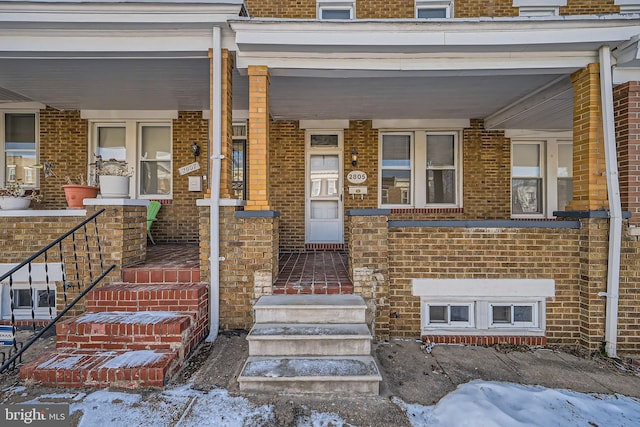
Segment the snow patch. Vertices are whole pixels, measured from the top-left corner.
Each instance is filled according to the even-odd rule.
[[[150,311],[146,312],[114,312],[88,313],[83,315],[77,319],[77,323],[113,323],[132,324],[136,323],[145,324],[155,324],[170,319],[179,317],[179,314],[174,312],[158,311]]]
[[[164,355],[153,350],[138,350],[136,351],[130,351],[119,355],[112,359],[107,361],[100,366],[100,368],[120,368],[150,365],[161,359]]]
[[[66,355],[56,355],[39,365],[37,369],[71,369],[76,366],[83,356],[84,355]]]

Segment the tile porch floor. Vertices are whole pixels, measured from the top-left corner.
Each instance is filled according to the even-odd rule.
[[[273,286],[273,294],[353,294],[353,286],[348,273],[348,260],[346,252],[332,251],[281,253],[279,259],[279,273]],[[147,248],[146,263],[126,268],[123,274],[123,280],[127,282],[138,283],[183,282],[187,283],[200,281],[199,260],[199,245],[158,244]]]

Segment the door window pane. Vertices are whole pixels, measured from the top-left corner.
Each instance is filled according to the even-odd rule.
[[[332,200],[315,200],[310,203],[311,211],[311,219],[338,219],[338,201]]]
[[[310,155],[310,188],[312,197],[336,197],[338,193],[337,183],[339,178],[339,155]]]

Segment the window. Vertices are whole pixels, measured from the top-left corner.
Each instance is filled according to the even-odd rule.
[[[555,16],[559,15],[559,8],[567,5],[567,0],[513,0],[513,6],[519,8],[519,16]]]
[[[490,304],[490,327],[537,327],[537,304]]]
[[[559,8],[549,7],[519,7],[519,16],[527,16],[531,17],[538,16],[559,16]]]
[[[101,155],[104,160],[113,159],[127,161],[129,165],[135,165],[134,178],[135,185],[131,188],[137,189],[132,196],[141,198],[168,199],[172,198],[172,171],[173,167],[172,154],[172,128],[170,122],[141,122],[128,120],[123,122],[105,123],[93,123],[93,153]]]
[[[37,115],[34,113],[5,113],[1,115],[3,129],[2,136],[2,141],[0,141],[0,149],[2,153],[0,160],[0,165],[2,165],[2,178],[0,181],[0,186],[4,186],[8,182],[20,181],[26,187],[37,187],[38,184],[37,179],[38,175],[35,170],[35,166],[37,162],[38,147],[37,134]]]
[[[549,138],[541,140],[513,140],[512,151],[511,185],[512,217],[552,217],[554,211],[564,210],[572,199],[573,189],[573,150],[572,141],[563,139]]]
[[[473,327],[473,304],[427,304],[425,309],[427,321],[427,326],[436,327],[453,325],[457,327]]]
[[[19,285],[14,285],[12,300],[16,318],[21,319],[31,318],[31,313],[32,307],[36,319],[48,318],[55,314],[56,302],[56,293],[55,289],[46,290],[46,285],[40,284],[34,284],[32,291],[26,287],[14,287]],[[9,291],[8,286],[4,286],[5,293]],[[8,313],[3,313],[3,318],[7,318]]]
[[[238,199],[242,200],[246,199],[246,186],[245,182],[247,158],[246,157],[246,153],[247,131],[246,124],[233,124],[233,155],[232,178],[232,188],[234,192],[234,196]]]
[[[415,132],[389,132],[381,134],[380,161],[380,205],[389,207],[456,207],[460,205],[461,171],[459,156],[458,136],[456,132],[437,132],[417,131]]]
[[[435,0],[416,0],[415,4],[416,18],[421,19],[434,19],[451,18],[452,16],[453,2],[449,1]]]
[[[355,18],[355,1],[346,1],[324,0],[317,2],[317,17],[321,20],[350,20]]]
[[[381,203],[384,205],[408,205],[412,202],[410,197],[411,191],[412,171],[411,167],[412,161],[411,151],[412,139],[411,134],[386,134],[382,136],[382,143],[381,174],[382,198]]]

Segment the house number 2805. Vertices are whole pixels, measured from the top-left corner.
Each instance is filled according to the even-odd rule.
[[[353,184],[359,184],[364,183],[367,179],[367,175],[365,172],[361,171],[352,171],[348,173],[347,178],[348,181]]]

